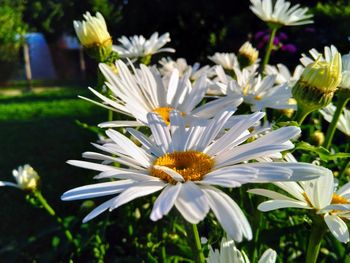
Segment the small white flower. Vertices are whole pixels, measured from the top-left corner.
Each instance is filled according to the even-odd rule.
[[[350,136],[350,111],[345,108],[344,107],[343,112],[340,116],[336,127],[342,132],[348,136]],[[319,111],[327,122],[331,122],[333,118],[333,116],[336,110],[336,108],[333,104],[329,104],[329,105],[321,110]]]
[[[179,58],[175,61],[168,57],[169,58],[162,58],[158,63],[162,66],[159,70],[162,75],[168,77],[166,78],[170,78],[171,75],[175,69],[177,69],[180,77],[184,76],[188,74],[191,81],[194,81],[200,78],[200,76],[205,75],[209,77],[212,75],[211,72],[211,68],[207,65],[201,68],[199,63],[196,63],[192,66],[187,64],[187,60],[183,58]]]
[[[139,36],[136,35],[128,38],[125,35],[118,39],[121,45],[114,45],[113,50],[118,53],[121,58],[128,58],[135,59],[158,53],[165,52],[170,52],[172,53],[176,51],[172,48],[161,48],[165,45],[170,41],[170,36],[168,32],[158,37],[158,32],[154,32],[149,39],[145,39],[145,37],[141,35]]]
[[[242,252],[237,249],[233,240],[228,240],[225,238],[223,238],[220,246],[220,250],[217,249],[213,250],[211,246],[209,246],[209,252],[207,260],[207,263],[250,263],[250,262],[246,254],[242,250]],[[257,263],[274,263],[277,257],[277,253],[271,249],[267,249],[263,254]]]
[[[40,178],[38,174],[29,164],[25,164],[24,166],[19,166],[17,170],[15,168],[12,172],[14,179],[15,177],[16,183],[9,182],[5,181],[0,181],[0,186],[10,186],[25,190],[33,191],[37,189],[39,182]]]
[[[248,41],[247,41],[240,47],[238,55],[238,59],[241,67],[249,66],[257,62],[259,54],[259,51],[253,47],[251,43]]]
[[[117,195],[99,206],[83,219],[85,223],[108,209],[112,210],[135,199],[161,191],[153,206],[150,218],[155,221],[160,219],[170,211],[174,206],[189,223],[196,224],[202,220],[211,209],[230,238],[240,242],[243,238],[252,239],[252,232],[250,226],[245,216],[237,204],[227,195],[215,186],[234,188],[239,187],[243,184],[252,182],[256,183],[291,180],[308,180],[322,175],[322,169],[311,164],[303,163],[290,163],[282,162],[266,163],[248,162],[264,156],[269,157],[273,156],[281,158],[281,152],[295,147],[289,140],[300,134],[300,129],[296,127],[284,127],[274,131],[252,142],[243,143],[252,136],[247,130],[265,115],[261,111],[239,118],[225,134],[220,137],[218,135],[231,117],[234,110],[224,110],[208,121],[206,126],[185,125],[183,117],[178,111],[171,111],[170,116],[171,125],[167,125],[156,113],[148,113],[148,121],[152,136],[148,137],[134,129],[126,129],[129,133],[139,141],[142,146],[138,146],[124,135],[114,130],[107,130],[106,134],[114,142],[101,145],[94,146],[110,155],[86,151],[83,155],[85,158],[100,160],[102,164],[91,162],[74,160],[67,162],[72,165],[101,172],[95,178],[101,179],[105,178],[114,179],[114,181],[84,186],[73,189],[63,194],[62,199],[66,201],[113,195]],[[124,168],[114,167],[113,162],[121,163]]]
[[[117,74],[110,69],[110,67],[104,64],[100,64],[100,68],[107,81],[106,84],[112,95],[111,97],[107,97],[90,88],[93,93],[103,101],[103,104],[97,102],[93,102],[101,106],[120,113],[133,117],[137,121],[114,121],[100,124],[100,127],[109,127],[138,126],[147,125],[147,114],[150,112],[155,112],[161,115],[168,124],[169,120],[169,114],[171,110],[176,109],[180,111],[186,119],[186,123],[196,121],[202,121],[213,117],[216,113],[229,106],[237,107],[242,102],[242,98],[238,96],[235,98],[223,98],[217,99],[205,104],[198,106],[204,97],[208,87],[206,75],[202,75],[199,79],[192,83],[191,82],[188,75],[180,78],[178,69],[174,69],[169,79],[162,79],[160,73],[153,67],[148,67],[141,64],[139,69],[133,68],[133,72],[129,70],[126,64],[120,60],[116,61]]]
[[[80,41],[83,46],[88,48],[97,45],[101,46],[106,44],[111,43],[111,37],[107,29],[106,23],[102,15],[97,11],[96,16],[92,16],[89,12],[85,12],[87,13],[83,15],[85,21],[74,21],[73,24],[76,33]]]
[[[300,208],[312,210],[315,210],[315,213],[323,217],[331,233],[341,242],[347,243],[349,240],[349,234],[347,226],[343,219],[350,219],[350,183],[346,184],[337,191],[335,191],[336,185],[332,172],[324,168],[325,172],[324,175],[316,179],[305,182],[279,182],[274,184],[289,194],[285,195],[266,189],[252,189],[247,192],[264,196],[273,199],[262,203],[258,207],[259,210],[264,212],[282,208]]]
[[[236,55],[233,53],[220,53],[216,52],[213,56],[208,56],[208,58],[216,64],[222,66],[224,69],[229,70],[234,70],[234,68],[239,68],[239,64]]]
[[[302,73],[304,68],[300,65],[297,66],[292,73],[289,70],[284,64],[277,64],[276,66],[268,65],[266,65],[265,70],[265,74],[268,75],[276,75],[276,84],[282,84],[286,83],[291,87],[293,86],[300,77]]]
[[[262,20],[268,23],[273,24],[277,26],[294,26],[308,24],[313,23],[312,19],[312,14],[306,14],[308,10],[308,7],[303,8],[299,8],[299,4],[292,6],[290,2],[282,0],[277,0],[273,7],[272,0],[250,0],[251,4],[250,8],[253,12],[256,15]]]
[[[296,109],[296,104],[292,104],[290,99],[292,98],[291,89],[286,83],[279,85],[275,85],[276,75],[268,75],[263,78],[262,79],[260,75],[255,78],[245,73],[243,68],[242,75],[236,73],[237,79],[230,82],[229,88],[233,94],[241,95],[245,103],[250,104],[252,111],[256,111],[263,110],[267,108],[280,109]]]

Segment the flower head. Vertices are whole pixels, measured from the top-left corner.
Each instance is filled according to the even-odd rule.
[[[238,54],[238,61],[240,62],[241,68],[252,65],[253,64],[257,61],[259,55],[259,51],[252,46],[250,42],[246,41],[240,48]]]
[[[231,98],[221,98],[200,106],[197,105],[202,101],[208,88],[205,74],[191,84],[188,74],[182,77],[179,76],[179,71],[175,68],[168,79],[162,79],[160,73],[153,68],[141,64],[139,69],[134,68],[131,72],[125,63],[120,60],[115,63],[119,74],[114,73],[107,65],[101,63],[100,68],[107,81],[106,84],[110,91],[111,97],[107,97],[92,89],[90,90],[103,101],[103,104],[95,102],[100,105],[135,118],[137,121],[116,121],[100,124],[101,127],[141,126],[148,124],[147,114],[151,112],[155,112],[162,116],[165,121],[169,123],[169,115],[171,110],[176,109],[186,118],[186,122],[202,121],[213,117],[216,113],[229,106],[238,106],[242,101],[241,97]]]
[[[15,168],[12,172],[14,179],[15,177],[16,183],[9,182],[5,181],[0,181],[0,186],[11,186],[19,188],[23,190],[30,191],[34,191],[38,188],[39,184],[40,178],[38,174],[29,164],[25,164],[24,166],[19,166],[17,170]]]
[[[258,209],[264,212],[282,208],[300,208],[307,209],[322,217],[333,235],[340,241],[345,243],[349,241],[349,234],[347,226],[343,219],[350,219],[350,183],[346,184],[335,192],[336,184],[331,171],[324,169],[326,171],[323,176],[316,179],[305,182],[279,182],[274,184],[289,194],[285,195],[270,190],[262,189],[252,189],[247,192],[264,196],[272,199],[261,203],[258,207]]]
[[[153,206],[150,218],[155,221],[167,215],[174,205],[188,222],[195,224],[203,220],[211,209],[229,236],[238,242],[244,238],[252,239],[251,228],[245,216],[236,203],[227,195],[214,186],[234,188],[250,182],[261,182],[310,179],[320,176],[320,170],[312,164],[267,163],[247,162],[263,156],[281,157],[281,151],[292,148],[293,144],[289,140],[300,133],[300,129],[296,127],[285,127],[263,136],[249,143],[242,143],[254,135],[247,130],[263,117],[264,113],[258,112],[251,115],[243,116],[230,125],[233,127],[220,137],[217,137],[232,115],[233,110],[223,110],[204,126],[186,125],[179,111],[170,111],[170,125],[166,125],[164,121],[155,113],[148,113],[148,123],[153,135],[148,137],[133,129],[127,129],[142,145],[138,146],[128,138],[115,130],[107,130],[106,134],[113,142],[95,146],[111,155],[92,152],[87,152],[82,155],[89,159],[101,160],[102,164],[84,161],[68,161],[69,164],[101,172],[94,178],[113,178],[115,181],[94,184],[73,189],[63,194],[62,199],[66,201],[111,195],[117,195],[96,208],[84,218],[84,223],[108,209],[112,210],[137,198],[161,191]],[[113,162],[117,162],[128,168],[114,167]]]
[[[262,20],[266,22],[271,26],[278,26],[276,27],[285,26],[294,26],[308,24],[313,23],[311,14],[306,14],[309,8],[299,8],[298,4],[291,7],[291,3],[287,1],[282,0],[278,0],[273,7],[272,0],[250,0],[252,5],[250,7],[254,14],[258,16]]]
[[[165,45],[170,41],[170,36],[168,32],[158,37],[158,32],[154,32],[149,39],[145,39],[145,37],[141,35],[139,36],[136,35],[128,38],[125,35],[118,39],[120,45],[114,45],[113,50],[117,52],[121,58],[127,58],[136,59],[141,58],[149,58],[153,55],[157,53],[166,52],[175,52],[174,48],[161,48]]]
[[[330,57],[329,62],[321,57],[315,61],[307,65],[302,74],[300,78],[294,86],[292,92],[294,97],[298,103],[298,107],[302,108],[306,111],[310,112],[322,108],[326,106],[330,103],[337,88],[341,81],[342,76],[341,71],[342,73],[341,55],[337,52]]]
[[[83,15],[85,20],[86,21],[74,21],[73,24],[76,33],[81,43],[89,54],[93,57],[98,59],[99,61],[103,61],[111,53],[112,49],[112,39],[107,29],[106,23],[102,15],[97,11],[96,16],[92,16],[89,12],[85,12],[87,13]]]
[[[218,65],[222,66],[225,70],[233,70],[238,67],[239,69],[239,65],[238,60],[235,54],[233,53],[220,53],[216,52],[213,56],[209,56],[208,59],[209,59]]]
[[[240,251],[237,249],[233,240],[228,240],[225,238],[223,238],[220,246],[220,250],[216,249],[215,250],[209,245],[209,252],[207,260],[207,263],[248,263],[250,262],[245,253]],[[277,257],[277,253],[271,249],[267,249],[263,254],[257,263],[274,263]]]

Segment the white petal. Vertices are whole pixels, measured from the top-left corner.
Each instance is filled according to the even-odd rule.
[[[186,220],[192,224],[196,224],[200,221],[204,219],[209,210],[207,199],[202,190],[196,185],[192,181],[188,181],[182,185],[181,190],[175,202],[175,206]]]
[[[258,189],[251,189],[246,192],[250,193],[255,194],[270,198],[276,200],[285,200],[294,201],[298,201],[282,194],[270,190],[264,189],[260,189],[256,188]]]
[[[90,198],[103,196],[107,195],[116,194],[121,192],[127,188],[132,184],[136,182],[129,180],[119,180],[121,181],[117,181],[101,183],[93,184],[75,188],[70,190],[66,192],[61,196],[61,200],[65,201],[85,199]]]
[[[3,186],[9,186],[13,187],[20,188],[17,184],[10,182],[4,181],[0,181],[0,187]]]
[[[105,122],[98,124],[98,127],[103,128],[108,128],[125,127],[129,127],[144,126],[144,124],[138,121],[108,121],[110,122]]]
[[[147,115],[148,123],[154,137],[155,143],[156,141],[157,146],[161,148],[163,152],[171,152],[172,149],[170,148],[171,142],[171,138],[170,133],[168,127],[158,114],[152,113],[148,113]]]
[[[267,249],[263,254],[259,260],[258,263],[275,263],[275,262],[277,258],[277,254],[275,250],[271,249]]]
[[[122,205],[139,197],[148,195],[158,191],[162,189],[167,185],[161,181],[146,181],[148,182],[144,182],[136,183],[123,192],[118,196],[110,207],[110,211],[117,208]]]
[[[164,166],[154,165],[153,168],[159,170],[160,170],[166,173],[170,176],[175,180],[179,182],[184,182],[184,179],[182,175],[178,173],[174,170],[168,167]]]
[[[227,195],[216,188],[207,186],[202,188],[207,197],[209,205],[215,215],[223,228],[226,232],[228,236],[238,242],[242,241],[242,238],[245,237],[249,240],[253,239],[252,238],[252,231],[250,226],[245,216],[241,210],[235,202]]]
[[[113,203],[117,198],[118,197],[115,197],[103,203],[94,209],[83,219],[83,223],[85,223],[94,218],[100,214],[105,211],[109,208],[110,208]]]
[[[336,238],[341,242],[345,243],[349,242],[349,234],[347,226],[345,222],[339,217],[335,215],[332,215],[326,214],[324,217],[326,223],[329,229],[335,238]]]
[[[181,189],[182,184],[180,183],[175,184],[177,185],[168,185],[161,193],[156,200],[153,206],[153,208],[150,216],[151,220],[156,221],[160,219],[170,211],[174,204],[176,200]]]
[[[280,200],[268,200],[270,201],[266,201],[260,204],[258,207],[259,210],[264,212],[278,209],[283,208],[297,208],[312,209],[304,202],[298,201]]]

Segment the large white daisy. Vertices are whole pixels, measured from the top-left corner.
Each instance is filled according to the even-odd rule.
[[[253,135],[247,130],[263,117],[264,113],[258,112],[241,118],[221,137],[215,139],[233,113],[233,110],[225,110],[217,115],[204,126],[185,125],[184,120],[179,111],[171,111],[170,116],[171,124],[167,125],[156,113],[148,113],[148,122],[153,135],[149,138],[134,129],[126,129],[143,146],[138,146],[124,135],[114,130],[107,130],[106,134],[114,142],[95,146],[111,155],[92,152],[87,152],[82,155],[89,159],[101,160],[102,164],[84,161],[67,161],[72,165],[101,172],[95,178],[112,178],[116,181],[99,183],[75,188],[63,194],[62,199],[66,201],[112,195],[116,196],[97,207],[83,219],[84,223],[107,210],[112,210],[137,198],[161,191],[153,206],[150,218],[155,221],[160,219],[170,211],[174,205],[188,222],[196,224],[205,218],[210,208],[228,235],[236,241],[240,241],[244,238],[252,239],[252,232],[249,224],[244,214],[235,202],[226,194],[214,186],[229,187],[238,187],[245,183],[312,179],[322,174],[322,170],[318,167],[311,164],[297,163],[267,163],[247,162],[263,156],[281,157],[280,152],[290,149],[294,146],[289,140],[300,134],[300,129],[296,127],[284,127],[272,132],[249,143],[243,143]],[[117,162],[128,168],[114,167],[113,162]]]
[[[151,39],[146,39],[143,35],[138,36],[136,35],[129,38],[123,36],[117,40],[120,42],[120,45],[113,45],[113,50],[118,53],[121,58],[131,58],[131,59],[144,57],[150,55],[162,52],[170,52],[172,53],[176,51],[172,48],[162,48],[166,43],[170,42],[170,36],[168,32],[158,37],[158,32],[154,32],[150,38]]]
[[[336,185],[337,185],[331,171],[325,169],[327,172],[322,176],[316,179],[305,182],[279,182],[274,184],[286,192],[288,195],[265,189],[252,189],[247,192],[264,196],[273,199],[262,203],[258,207],[259,210],[264,212],[282,208],[300,208],[312,210],[324,219],[331,233],[340,241],[345,243],[349,241],[349,234],[347,226],[343,219],[350,219],[350,183],[346,184],[337,191],[335,191]]]
[[[308,10],[308,7],[303,8],[299,8],[299,4],[292,6],[290,2],[282,0],[277,0],[274,6],[273,5],[272,0],[250,0],[251,4],[250,8],[253,12],[256,15],[262,20],[268,23],[274,24],[278,26],[294,26],[308,24],[313,23],[312,19],[313,15],[311,14],[306,14]]]
[[[155,68],[151,68],[141,64],[139,69],[133,68],[133,72],[129,70],[126,64],[120,60],[116,61],[117,74],[108,66],[104,64],[100,64],[100,68],[107,81],[106,84],[111,94],[110,98],[90,88],[93,93],[103,101],[103,103],[96,102],[86,98],[88,100],[108,109],[133,117],[137,121],[116,121],[100,124],[101,127],[141,126],[147,124],[147,113],[151,112],[155,112],[161,115],[167,123],[169,120],[169,112],[173,109],[179,110],[186,119],[186,123],[196,121],[201,121],[212,117],[219,111],[229,106],[237,107],[243,100],[238,96],[235,98],[221,98],[202,105],[197,107],[203,99],[208,88],[208,84],[206,79],[206,75],[203,75],[192,84],[188,74],[180,78],[178,69],[174,69],[169,80],[162,79],[160,74]]]

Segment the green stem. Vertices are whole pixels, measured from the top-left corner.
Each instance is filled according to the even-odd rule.
[[[319,252],[320,249],[323,236],[326,232],[324,226],[317,223],[313,222],[310,236],[308,246],[306,258],[306,263],[316,263]]]
[[[108,121],[113,121],[113,111],[112,110],[108,110]]]
[[[205,259],[201,245],[198,229],[196,224],[188,224],[188,230],[190,231],[187,231],[190,236],[190,244],[195,254],[195,262],[198,263],[204,263],[205,261]]]
[[[301,125],[307,116],[310,112],[311,111],[307,111],[300,107],[299,106],[294,117],[294,121],[298,122],[299,126]]]
[[[56,213],[52,207],[49,204],[40,191],[39,191],[32,192],[36,198],[40,203],[44,209],[48,212],[48,214],[55,218],[56,220],[61,226],[68,241],[74,245],[76,245],[75,241],[72,234],[68,228],[64,225],[63,221],[60,217],[56,215]]]
[[[261,73],[264,74],[264,71],[265,67],[268,63],[270,59],[271,52],[273,47],[273,44],[276,33],[278,29],[277,27],[273,27],[271,30],[271,33],[269,39],[268,45],[267,45],[265,54],[262,65],[261,66]]]
[[[343,110],[349,99],[350,98],[339,96],[338,95],[338,99],[335,113],[334,114],[331,122],[328,128],[325,141],[324,143],[324,147],[327,149],[329,148],[332,142],[336,128],[339,118]]]

